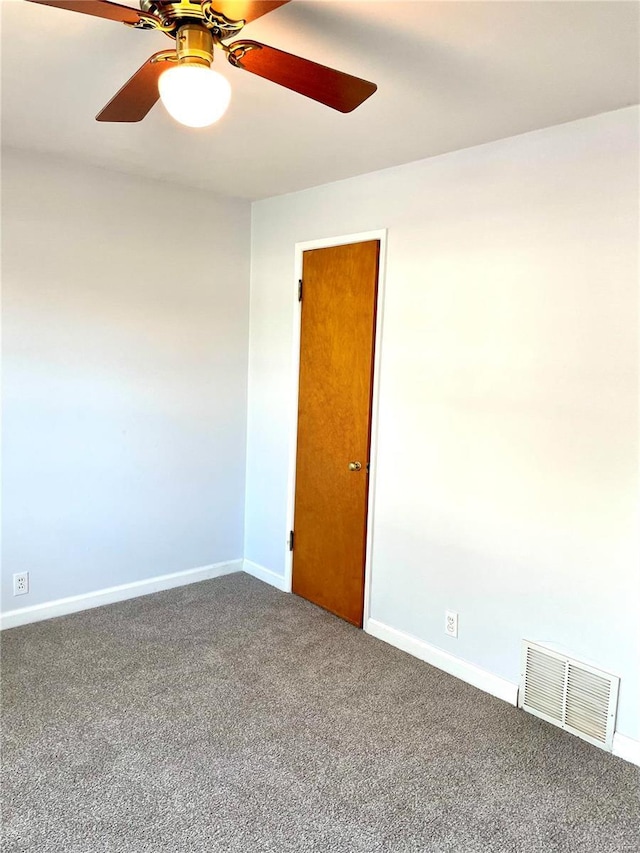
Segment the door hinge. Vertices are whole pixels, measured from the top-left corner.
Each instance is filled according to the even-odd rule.
[[[298,301],[300,302],[302,301],[303,289],[303,282],[301,278],[298,283]]]
[[[294,532],[295,531],[291,530],[289,536],[289,550],[293,552],[294,546]]]

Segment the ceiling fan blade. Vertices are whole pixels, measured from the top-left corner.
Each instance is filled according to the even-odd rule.
[[[291,0],[217,0],[212,4],[216,11],[221,13],[227,18],[232,21],[238,21],[243,20],[248,23],[286,4]]]
[[[28,2],[69,10],[132,25],[137,25],[145,21],[156,20],[160,26],[160,20],[153,15],[107,0],[28,0]]]
[[[229,47],[228,59],[231,64],[262,77],[344,113],[351,112],[375,92],[378,86],[367,81],[254,41],[241,40],[232,43]]]
[[[158,81],[159,77],[168,66],[167,62],[159,57],[167,58],[166,50],[155,54],[143,65],[136,72],[98,114],[95,120],[103,122],[138,122],[144,118],[159,98]]]

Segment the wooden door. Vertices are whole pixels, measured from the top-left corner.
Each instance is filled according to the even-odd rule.
[[[293,556],[293,592],[358,626],[362,626],[367,519],[368,480],[379,248],[378,240],[306,251],[303,256],[302,310]]]

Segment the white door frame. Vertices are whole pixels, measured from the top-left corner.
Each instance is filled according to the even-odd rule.
[[[378,417],[384,298],[386,269],[387,229],[370,231],[295,243],[295,274],[293,290],[294,311],[293,334],[291,416],[289,451],[287,508],[287,532],[295,529],[294,524],[298,415],[301,324],[301,304],[298,300],[298,283],[302,276],[303,254],[306,250],[379,240],[380,246],[377,293],[377,302],[373,378],[370,449],[370,466],[367,505],[367,532],[365,562],[363,629],[367,629],[370,612],[371,568],[373,549],[374,510],[378,444]],[[287,542],[285,565],[285,590],[292,591],[292,577],[293,555]]]

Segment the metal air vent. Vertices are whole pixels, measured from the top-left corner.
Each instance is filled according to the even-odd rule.
[[[619,683],[617,677],[548,648],[525,640],[523,644],[521,682],[519,697],[519,706],[529,712],[611,752],[615,722]]]

